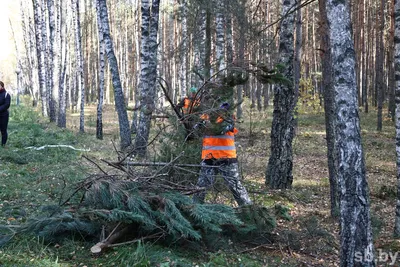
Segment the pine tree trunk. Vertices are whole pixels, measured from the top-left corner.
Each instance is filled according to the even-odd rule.
[[[379,24],[376,25],[380,28],[377,30],[378,34],[377,38],[378,38],[376,47],[376,79],[377,101],[377,130],[380,131],[382,130],[382,118],[384,95],[384,76],[383,72],[384,62],[384,45],[383,41],[384,29],[384,10],[385,0],[381,0],[380,10],[378,18]]]
[[[293,178],[292,170],[293,166],[293,159],[292,142],[295,133],[294,128],[295,124],[294,111],[296,105],[295,101],[296,100],[294,84],[289,85],[279,84],[274,87],[274,109],[271,133],[271,153],[266,172],[266,184],[273,189],[291,189]],[[293,32],[295,20],[294,14],[286,14],[289,9],[294,6],[296,0],[282,0],[282,16],[285,16],[281,23],[279,52],[280,58],[280,62],[285,68],[283,74],[288,80],[294,81],[293,71],[294,55],[294,34]]]
[[[341,231],[340,246],[340,266],[375,266],[373,251],[372,233],[369,208],[370,208],[368,186],[367,182],[358,111],[357,87],[355,69],[355,53],[351,33],[351,23],[348,2],[343,2],[332,0],[327,0],[326,5],[327,15],[330,28],[330,41],[331,47],[333,83],[335,92],[335,138],[337,161],[340,207],[340,227]]]
[[[131,145],[131,141],[129,123],[125,103],[123,92],[119,75],[117,60],[114,53],[112,40],[110,33],[106,0],[98,0],[99,12],[100,12],[99,16],[101,19],[101,30],[103,35],[105,47],[111,73],[114,90],[114,96],[115,104],[118,116],[119,123],[120,141],[120,145],[121,149],[126,149]]]

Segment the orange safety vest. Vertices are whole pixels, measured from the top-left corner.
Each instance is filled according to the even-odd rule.
[[[235,143],[234,139],[234,135],[238,133],[238,129],[234,128],[233,132],[227,132],[223,135],[219,135],[205,136],[203,137],[202,152],[202,159],[213,159],[211,158],[219,159],[237,158]],[[215,122],[219,123],[223,122],[223,118],[219,117]],[[204,117],[209,117],[206,113]]]
[[[190,109],[192,104],[192,99],[191,99],[187,97],[185,97],[183,101],[184,101],[183,105],[182,110],[184,114],[189,114]],[[199,100],[194,100],[193,105],[193,107],[199,106]]]

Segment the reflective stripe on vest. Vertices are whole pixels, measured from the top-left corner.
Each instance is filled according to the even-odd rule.
[[[230,158],[235,158],[237,157],[236,153],[236,149],[234,141],[234,133],[228,131],[225,135],[215,136],[204,136],[203,139],[202,155],[202,159],[209,159],[213,158],[217,159]]]

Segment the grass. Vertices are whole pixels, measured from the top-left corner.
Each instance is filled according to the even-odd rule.
[[[326,153],[324,115],[320,113],[304,113],[298,115],[297,135],[293,143],[294,161],[294,189],[288,192],[271,191],[264,187],[264,175],[269,156],[271,113],[270,109],[262,114],[248,111],[238,127],[240,131],[237,139],[240,164],[245,184],[254,202],[265,207],[280,204],[290,207],[291,222],[280,218],[271,243],[257,243],[253,240],[246,243],[228,243],[219,250],[205,251],[172,246],[167,247],[147,242],[137,242],[128,246],[114,247],[99,257],[92,257],[89,250],[93,243],[80,240],[67,240],[59,244],[47,244],[37,237],[17,234],[6,246],[0,247],[0,266],[129,266],[299,266],[303,264],[314,264],[318,266],[334,266],[338,261],[338,224],[329,217],[329,186]],[[39,116],[27,106],[12,107],[12,114],[9,125],[9,142],[6,149],[0,149],[0,224],[14,229],[34,215],[42,205],[62,202],[62,192],[95,171],[95,166],[82,159],[83,155],[96,159],[102,158],[115,160],[117,156],[112,143],[117,139],[114,107],[105,107],[104,140],[96,140],[95,135],[95,108],[87,107],[86,134],[79,134],[79,117],[69,113],[67,129],[60,129]],[[377,248],[396,249],[391,233],[394,219],[396,172],[395,164],[394,127],[391,121],[385,119],[382,133],[376,131],[376,113],[360,113],[363,142],[372,203],[374,235]],[[85,152],[64,148],[48,148],[37,150],[30,148],[51,145],[63,144],[91,151]],[[218,196],[209,198],[233,204],[231,194],[224,192],[212,192]],[[168,136],[162,136],[162,141],[156,142],[151,149],[168,148]],[[185,156],[195,163],[198,150],[183,147],[189,154]],[[0,227],[2,238],[13,233]],[[219,181],[218,188],[224,190],[224,185]],[[158,126],[166,123],[159,121]]]

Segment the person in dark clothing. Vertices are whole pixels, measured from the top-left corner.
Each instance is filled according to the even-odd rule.
[[[0,80],[0,131],[2,136],[1,145],[5,146],[7,141],[8,135],[7,130],[9,118],[9,110],[11,99],[10,94],[6,91],[4,87],[4,83]]]

